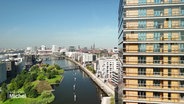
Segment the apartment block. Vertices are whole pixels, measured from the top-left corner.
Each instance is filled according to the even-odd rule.
[[[119,55],[123,61],[123,89],[123,103],[126,104],[184,104],[184,0],[120,0],[119,9],[119,16],[118,20],[119,22],[118,29],[119,35],[118,39],[119,51],[120,51]]]

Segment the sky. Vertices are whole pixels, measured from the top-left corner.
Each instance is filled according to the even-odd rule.
[[[47,47],[51,47],[52,44],[59,46],[65,47],[72,46],[91,47],[94,43],[96,47],[101,48],[111,48],[118,45],[118,12],[119,0],[0,0],[0,48],[25,48],[29,46],[33,47],[36,46],[46,45]]]

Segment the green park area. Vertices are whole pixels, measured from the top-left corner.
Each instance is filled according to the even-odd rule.
[[[58,65],[54,65],[43,64],[39,65],[35,65],[30,68],[30,71],[28,71],[24,70],[13,79],[11,81],[8,85],[4,83],[3,83],[1,87],[0,100],[0,104],[46,104],[50,103],[55,100],[54,99],[55,97],[52,92],[53,90],[51,86],[51,85],[55,84],[59,84],[62,81],[63,77],[62,75],[64,72],[63,68],[62,70]],[[7,95],[11,96],[9,99]]]

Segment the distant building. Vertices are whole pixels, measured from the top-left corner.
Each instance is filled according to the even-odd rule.
[[[96,76],[101,78],[104,82],[109,81],[115,84],[117,84],[118,80],[117,82],[118,78],[117,79],[118,75],[118,70],[120,69],[120,61],[119,63],[118,59],[108,57],[105,57],[97,59],[96,65],[94,66],[96,66],[95,71],[96,69]],[[116,73],[117,75],[115,75]]]
[[[75,46],[69,46],[69,50],[68,48],[69,52],[75,52],[76,48],[75,50]]]
[[[6,65],[7,77],[11,77],[16,76],[17,72],[17,67],[16,69],[15,61],[13,60],[7,60],[5,61]]]
[[[34,66],[32,65],[36,64],[36,59],[35,55],[25,55],[25,62],[26,70],[30,70],[28,69],[32,67],[30,66]]]
[[[0,83],[4,82],[5,80],[6,82],[7,76],[6,63],[0,63]]]
[[[57,52],[58,52],[58,47],[56,45],[52,45],[52,53]]]
[[[117,47],[114,47],[112,51],[114,52],[112,53],[118,54],[118,52],[119,52]]]

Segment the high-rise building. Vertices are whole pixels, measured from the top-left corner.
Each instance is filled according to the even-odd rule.
[[[184,102],[184,0],[120,0],[119,11],[119,46],[120,56],[123,61],[123,83],[124,81],[123,94],[124,94],[123,99],[124,104],[183,104]]]

